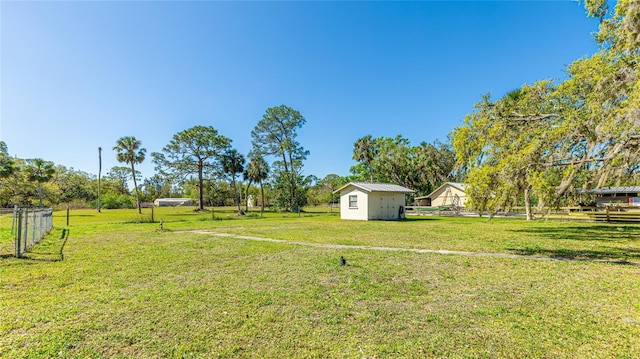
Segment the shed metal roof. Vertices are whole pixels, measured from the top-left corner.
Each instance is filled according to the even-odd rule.
[[[367,192],[382,192],[405,193],[413,193],[414,191],[405,187],[399,185],[386,183],[379,183],[357,182],[351,182],[334,191],[334,193],[338,193],[349,186],[353,186],[363,190]]]
[[[629,193],[639,193],[640,191],[640,186],[628,186],[626,187],[603,187],[596,189],[593,190],[594,193],[599,194],[608,194]]]
[[[190,201],[190,198],[158,198],[154,200],[157,201],[174,202],[179,202]]]

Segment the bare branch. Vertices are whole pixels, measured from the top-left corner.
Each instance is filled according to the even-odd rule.
[[[559,115],[555,113],[545,114],[522,114],[515,112],[512,113],[513,117],[509,118],[510,120],[521,121],[538,121],[545,120],[551,118],[558,117]]]

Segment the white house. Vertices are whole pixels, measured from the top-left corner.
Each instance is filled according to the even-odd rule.
[[[192,204],[190,199],[188,198],[159,198],[154,201],[154,206],[183,206],[183,205],[187,206]]]
[[[358,182],[351,182],[333,192],[340,193],[340,211],[341,219],[358,220],[397,220],[405,217],[405,209],[406,205],[405,194],[414,192],[413,190],[394,184]]]
[[[466,199],[466,192],[467,185],[455,182],[446,182],[428,195],[415,198],[416,203],[421,206],[431,206],[436,207],[450,205],[456,205],[460,207],[465,207]]]

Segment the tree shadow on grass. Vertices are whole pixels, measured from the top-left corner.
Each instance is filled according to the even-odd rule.
[[[627,248],[605,247],[600,250],[596,249],[581,250],[561,248],[557,249],[553,249],[541,248],[537,246],[532,247],[518,248],[511,247],[506,249],[516,254],[522,255],[548,257],[549,258],[580,261],[581,260],[599,260],[622,264],[640,264],[635,262],[640,261],[640,249],[636,248]]]
[[[440,221],[441,219],[437,217],[431,216],[407,216],[407,217],[400,220],[402,222],[410,222],[429,221]]]
[[[54,253],[40,252],[36,253],[28,252],[23,255],[20,259],[23,260],[38,262],[56,262],[63,261],[63,256],[59,253]]]
[[[599,242],[603,245],[584,244],[584,248],[577,249],[559,248],[542,248],[538,245],[528,246],[521,248],[512,247],[507,249],[517,254],[550,257],[551,258],[573,260],[612,260],[627,264],[627,261],[640,259],[640,226],[632,225],[595,225],[591,226],[567,226],[522,228],[511,231],[524,236],[554,241]],[[608,243],[618,245],[609,247]]]
[[[21,266],[35,264],[39,262],[58,262],[63,260],[63,256],[59,253],[39,252],[40,253],[25,252],[21,257],[17,258],[15,256],[15,254],[4,254],[0,255],[0,259],[4,259],[15,258],[18,260],[16,261],[12,261],[0,262],[4,266]]]
[[[621,242],[640,243],[640,226],[634,225],[597,225],[593,226],[568,226],[546,227],[534,227],[511,230],[513,232],[536,237],[553,240],[593,241],[616,242]]]
[[[55,230],[50,233],[46,240],[41,242],[36,245],[33,245],[18,258],[22,262],[26,263],[31,262],[56,262],[64,260],[63,250],[69,238],[70,230],[65,228],[60,231],[60,238],[54,238]],[[7,258],[16,257],[14,253],[9,254],[2,254],[0,257]]]

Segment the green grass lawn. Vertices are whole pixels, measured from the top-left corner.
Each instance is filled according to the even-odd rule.
[[[150,221],[150,213],[139,215],[133,211],[72,211],[68,228],[64,211],[54,213],[54,231],[24,259],[0,258],[0,358],[94,357],[177,358],[243,357],[398,358],[434,357],[451,358],[636,358],[640,356],[640,275],[639,265],[598,262],[591,259],[640,261],[640,226],[542,221],[530,223],[518,220],[422,217],[399,222],[345,222],[323,210],[292,214],[269,213],[238,218],[231,209],[217,208],[213,215],[179,208],[159,208],[154,213],[155,221],[163,220],[163,230]],[[549,261],[354,249],[334,249],[216,237],[187,231],[194,229],[302,242],[530,254],[543,257],[579,258],[586,261]],[[71,230],[63,261],[58,261],[62,228]],[[0,216],[0,230],[11,222]],[[340,256],[346,257],[348,266],[338,266]]]

